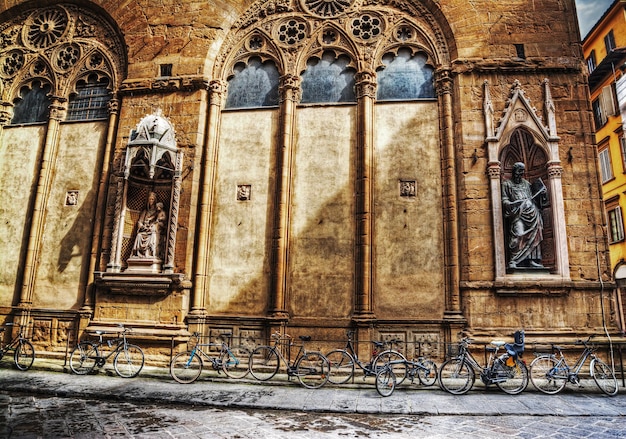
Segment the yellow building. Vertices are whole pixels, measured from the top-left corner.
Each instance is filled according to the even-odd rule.
[[[584,56],[590,73],[589,82],[594,118],[595,139],[598,147],[600,170],[607,220],[607,233],[610,246],[610,258],[614,276],[623,296],[626,283],[626,239],[624,231],[624,214],[626,207],[626,142],[623,124],[626,119],[622,116],[626,110],[626,77],[624,73],[626,69],[626,0],[616,0],[590,31],[583,41]],[[618,318],[624,330],[623,310]]]

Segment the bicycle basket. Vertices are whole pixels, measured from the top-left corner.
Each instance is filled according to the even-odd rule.
[[[458,356],[460,351],[458,343],[454,343],[452,344],[448,344],[447,347],[447,356],[450,357],[454,357]]]

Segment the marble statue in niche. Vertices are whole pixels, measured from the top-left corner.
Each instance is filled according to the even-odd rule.
[[[508,269],[527,268],[544,268],[542,263],[541,244],[543,240],[543,221],[541,211],[547,203],[547,190],[540,178],[532,184],[527,180],[523,178],[525,171],[525,165],[520,162],[513,164],[512,177],[502,183],[502,204],[506,226],[505,237],[509,255],[508,264]]]
[[[141,213],[137,222],[137,231],[131,255],[136,258],[160,258],[161,237],[166,221],[166,214],[163,208],[163,203],[157,201],[157,197],[155,193],[151,192],[148,197],[146,208]]]

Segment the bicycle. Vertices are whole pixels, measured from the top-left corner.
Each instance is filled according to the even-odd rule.
[[[398,381],[397,385],[401,384],[406,377],[407,373],[406,363],[402,363],[407,360],[402,353],[392,349],[393,345],[398,343],[402,340],[395,339],[387,341],[372,341],[374,347],[370,361],[367,363],[360,361],[357,353],[354,348],[353,341],[354,330],[348,330],[346,333],[347,339],[346,346],[342,349],[336,349],[331,351],[326,354],[331,366],[331,372],[329,378],[329,382],[336,384],[344,384],[354,377],[355,369],[358,366],[363,372],[363,377],[364,381],[368,376],[375,376],[383,365],[390,362],[394,362],[394,373]],[[385,349],[388,345],[391,349]]]
[[[25,338],[21,325],[14,323],[5,323],[4,327],[0,328],[0,333],[3,333],[8,326],[15,326],[19,327],[18,333],[12,337],[11,341],[5,344],[0,347],[0,359],[2,359],[7,352],[14,351],[13,359],[16,368],[22,371],[28,370],[33,364],[35,357],[35,351],[31,342]]]
[[[103,367],[109,357],[114,356],[113,366],[115,371],[120,377],[127,378],[132,378],[137,376],[143,368],[144,362],[144,354],[142,349],[138,346],[127,341],[127,334],[132,329],[119,325],[120,329],[118,337],[106,341],[106,344],[109,348],[114,347],[107,355],[101,355],[100,350],[105,343],[103,340],[104,331],[94,331],[98,337],[98,341],[83,340],[75,347],[70,356],[69,364],[71,371],[78,375],[84,375],[93,371],[95,367]]]
[[[195,332],[190,339],[190,343],[194,345],[189,351],[179,353],[174,356],[170,364],[170,374],[175,381],[185,384],[192,383],[200,376],[204,366],[203,358],[209,361],[214,369],[220,373],[222,370],[228,377],[238,379],[244,378],[249,373],[249,360],[250,350],[243,346],[230,347],[230,342],[232,337],[232,333],[227,333],[220,335],[228,339],[228,344],[222,341],[218,343],[200,343],[201,337],[199,332]],[[216,350],[215,355],[211,355],[203,350],[203,348]]]
[[[330,365],[327,358],[320,351],[306,351],[305,343],[311,340],[311,336],[299,336],[303,344],[295,345],[290,336],[275,332],[271,336],[275,344],[258,346],[251,354],[249,360],[249,367],[251,375],[259,381],[266,381],[274,377],[280,368],[281,360],[285,364],[288,378],[295,376],[303,387],[314,389],[322,387],[329,379]],[[299,350],[294,360],[290,362],[292,346],[298,346]],[[281,351],[280,346],[286,349],[286,356]]]
[[[394,391],[398,384],[396,375],[394,371],[394,365],[401,361],[406,367],[406,375],[413,384],[416,375],[421,384],[425,386],[430,386],[434,385],[438,378],[437,367],[433,361],[425,357],[418,357],[417,359],[404,361],[400,360],[391,361],[383,366],[376,374],[376,389],[379,394],[384,397],[390,396]]]
[[[507,394],[517,394],[526,389],[529,381],[529,373],[525,363],[519,358],[524,351],[523,332],[518,330],[515,334],[516,344],[509,344],[502,341],[493,341],[484,349],[490,354],[485,366],[481,366],[468,349],[473,340],[464,337],[459,343],[459,351],[458,355],[444,362],[439,369],[439,382],[442,389],[450,393],[459,395],[466,393],[474,386],[477,371],[480,375],[481,381],[487,386],[494,384]],[[499,350],[504,346],[506,351],[504,354],[499,354]]]
[[[611,397],[618,393],[618,383],[613,370],[595,355],[596,348],[590,344],[593,334],[585,340],[578,340],[575,344],[582,344],[584,348],[573,367],[569,366],[560,346],[552,345],[553,353],[538,355],[530,365],[530,375],[533,385],[540,391],[547,394],[555,394],[561,391],[568,382],[575,384],[581,383],[579,375],[586,361],[590,358],[589,373],[600,390]]]

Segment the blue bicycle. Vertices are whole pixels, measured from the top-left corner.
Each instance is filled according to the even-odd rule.
[[[214,370],[219,372],[223,371],[227,377],[238,379],[244,378],[249,372],[248,361],[250,354],[250,350],[243,346],[230,346],[230,341],[232,337],[232,333],[221,334],[219,338],[223,337],[227,338],[228,342],[220,341],[218,342],[200,343],[202,336],[196,331],[191,337],[189,343],[193,347],[189,350],[175,355],[170,364],[170,373],[173,379],[179,383],[188,384],[194,382],[200,375],[203,369],[203,358],[210,362]]]

